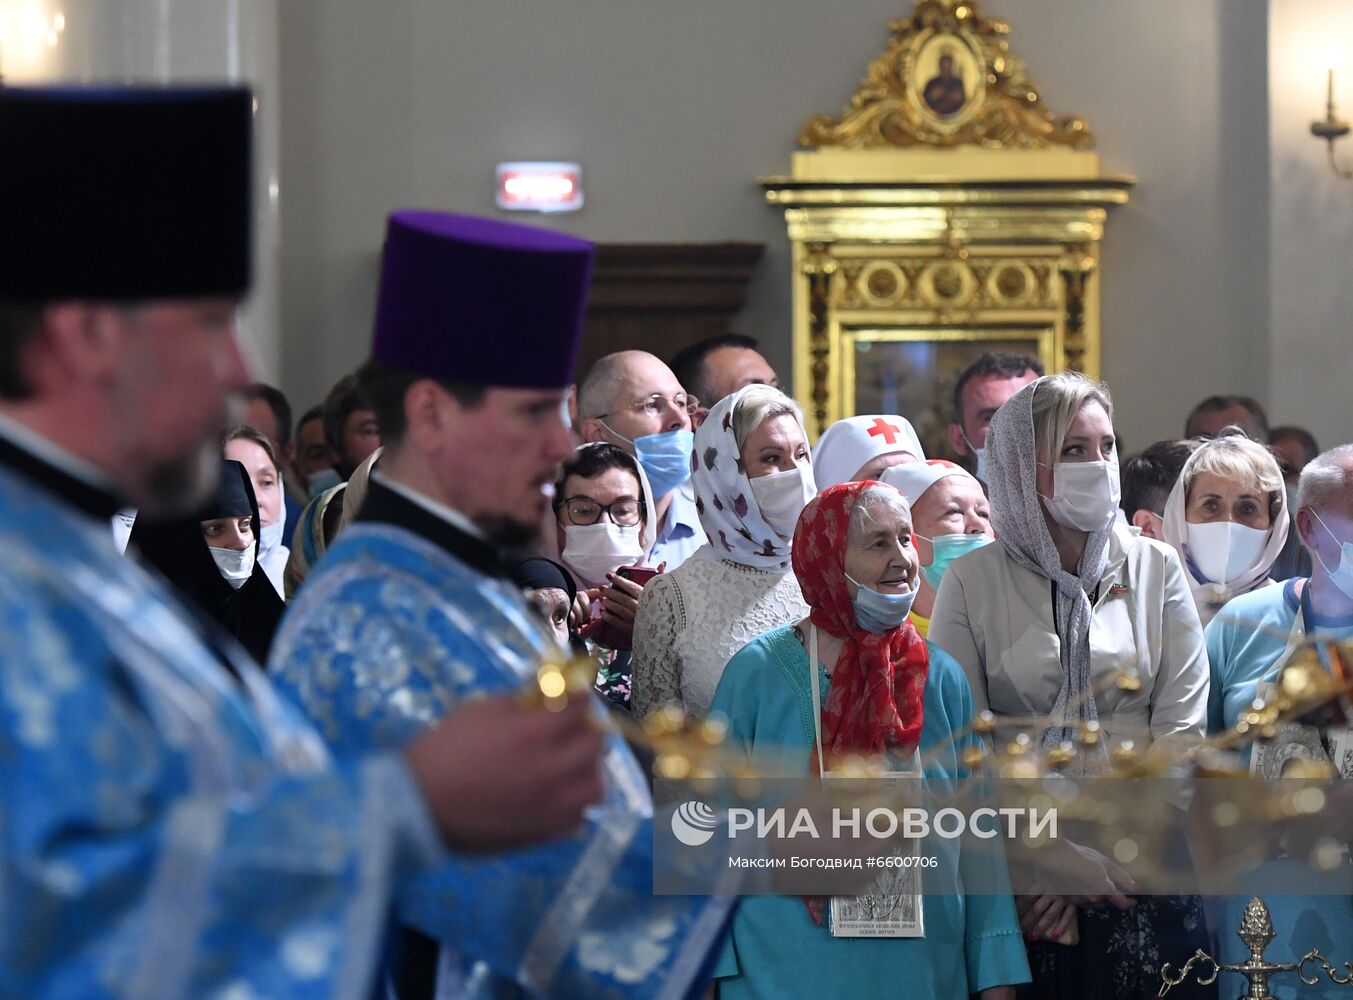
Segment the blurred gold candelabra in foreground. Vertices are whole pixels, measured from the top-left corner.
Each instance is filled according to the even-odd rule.
[[[1316,949],[1310,949],[1297,963],[1273,963],[1265,960],[1264,951],[1276,936],[1267,906],[1257,896],[1248,902],[1237,934],[1251,953],[1244,963],[1233,965],[1221,965],[1210,955],[1199,949],[1177,973],[1172,972],[1170,964],[1166,963],[1161,970],[1162,984],[1158,996],[1163,997],[1174,987],[1183,984],[1196,965],[1210,965],[1211,971],[1206,975],[1195,973],[1199,985],[1211,985],[1222,971],[1238,973],[1248,979],[1248,989],[1238,1000],[1278,1000],[1277,995],[1270,991],[1268,983],[1277,974],[1295,971],[1303,983],[1309,986],[1317,985],[1322,981],[1318,973],[1308,976],[1306,969],[1307,964],[1317,965],[1334,985],[1353,986],[1353,964],[1345,963],[1343,975]]]

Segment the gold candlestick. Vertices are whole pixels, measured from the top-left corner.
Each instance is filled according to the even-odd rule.
[[[1204,964],[1212,966],[1207,977],[1197,973],[1196,980],[1201,985],[1211,985],[1222,971],[1239,973],[1249,980],[1248,989],[1237,1000],[1279,1000],[1278,996],[1269,990],[1269,981],[1279,973],[1296,971],[1303,984],[1316,985],[1321,981],[1318,973],[1309,977],[1303,968],[1309,963],[1318,964],[1333,983],[1340,985],[1353,985],[1353,965],[1345,964],[1345,975],[1340,975],[1318,949],[1309,950],[1297,963],[1272,963],[1265,960],[1264,951],[1275,937],[1269,910],[1257,896],[1249,901],[1237,933],[1250,952],[1249,959],[1238,965],[1222,965],[1200,948],[1176,974],[1168,962],[1160,969],[1163,983],[1157,996],[1164,997],[1170,989],[1185,982],[1195,965]]]

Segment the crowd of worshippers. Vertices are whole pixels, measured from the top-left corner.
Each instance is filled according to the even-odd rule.
[[[1157,442],[1122,460],[1109,387],[1070,371],[1047,376],[1034,357],[990,351],[969,364],[954,384],[948,458],[928,455],[904,414],[871,414],[838,420],[811,447],[802,412],[750,337],[733,334],[707,338],[665,361],[637,349],[602,357],[577,384],[569,404],[576,449],[559,471],[537,552],[517,554],[511,575],[563,646],[597,661],[597,689],[613,709],[639,716],[675,704],[691,719],[719,713],[748,750],[790,741],[802,711],[775,664],[806,662],[805,628],[827,616],[846,616],[871,635],[909,625],[929,644],[929,676],[967,675],[972,703],[949,708],[946,736],[962,730],[976,709],[1024,716],[1083,693],[1063,684],[1064,646],[1084,689],[1108,663],[1134,663],[1146,682],[1138,693],[1099,700],[1099,720],[1164,736],[1228,729],[1248,706],[1283,648],[1254,630],[1253,623],[1298,612],[1333,629],[1353,622],[1353,497],[1342,486],[1353,446],[1321,454],[1313,435],[1298,426],[1270,427],[1261,404],[1242,395],[1210,395],[1187,413],[1181,438]],[[212,506],[202,512],[200,554],[159,528],[130,535],[147,558],[220,620],[263,662],[283,605],[358,510],[381,454],[381,414],[366,394],[362,371],[344,378],[293,425],[289,403],[278,389],[257,383],[246,392],[244,422],[222,436],[227,470]],[[1038,982],[1088,975],[1104,946],[1115,956],[1102,970],[1118,988],[1145,989],[1156,981],[1160,957],[1208,945],[1200,899],[1147,899],[1089,909],[1052,895],[1020,900],[1019,920]],[[821,733],[825,746],[857,744],[867,653],[823,635],[833,732]],[[760,922],[785,930],[758,900],[742,905],[734,924],[753,950]],[[1313,552],[1331,582],[1315,609],[1297,582],[1310,576]],[[767,968],[784,967],[782,948],[812,950],[811,939],[787,945],[783,937],[764,956]],[[1050,583],[1057,598],[1040,613],[1035,596]],[[816,537],[835,539],[837,551],[823,553]]]
[[[908,503],[918,576],[906,617],[926,638],[949,564],[997,538],[987,444],[992,421],[1006,401],[1045,373],[1039,360],[1015,353],[985,352],[955,382],[945,456],[927,455],[911,422],[900,414],[873,414],[837,420],[811,448],[803,414],[751,337],[726,333],[694,343],[666,362],[644,351],[623,351],[598,360],[570,394],[570,422],[577,446],[554,482],[552,511],[534,551],[514,563],[514,575],[564,644],[599,660],[598,689],[615,707],[642,715],[667,703],[704,717],[732,654],[765,631],[806,616],[809,609],[788,557],[799,515],[816,493],[841,483],[876,481],[895,487]],[[1245,395],[1213,395],[1198,403],[1183,422],[1183,434],[1121,458],[1121,440],[1087,442],[1105,424],[1077,428],[1075,445],[1030,469],[1036,493],[1074,531],[1111,506],[1117,528],[1171,546],[1204,627],[1231,598],[1311,573],[1311,552],[1296,529],[1299,474],[1321,454],[1313,434],[1295,425],[1270,428],[1263,406]],[[285,602],[360,507],[381,452],[380,417],[364,392],[360,372],[340,379],[323,400],[296,418],[285,394],[259,382],[245,392],[239,421],[221,436],[227,474],[199,522],[203,547],[180,546],[163,526],[134,530],[135,510],[120,511],[113,523],[120,546],[137,539],[141,552],[264,658]],[[1054,402],[1053,387],[1113,422],[1108,387],[1064,372],[1045,384],[1042,406],[1060,406],[1060,423],[1045,428],[1057,440],[1070,434],[1069,402]]]
[[[702,997],[715,981],[718,997],[1133,998],[1157,995],[1161,967],[1207,947],[1222,963],[1249,957],[1231,933],[1245,899],[1144,895],[1108,857],[1082,849],[1100,894],[1062,895],[993,857],[970,859],[924,892],[924,918],[895,933],[855,928],[823,897],[655,894],[655,808],[645,769],[611,716],[675,705],[690,719],[724,719],[730,751],[796,763],[803,778],[826,777],[859,754],[943,783],[962,778],[972,719],[1041,720],[1043,748],[1095,723],[1105,739],[1074,757],[1075,776],[1098,776],[1125,739],[1170,745],[1228,729],[1271,689],[1286,651],[1307,636],[1353,637],[1353,444],[1324,451],[1300,428],[1272,428],[1253,399],[1212,395],[1185,416],[1182,435],[1122,460],[1109,386],[1011,353],[982,355],[954,383],[947,456],[927,455],[907,414],[849,416],[811,442],[801,410],[750,338],[715,337],[670,359],[624,350],[574,372],[595,247],[563,233],[433,210],[394,210],[387,219],[369,360],[296,421],[282,393],[251,382],[234,326],[249,280],[252,96],[242,88],[0,89],[0,189],[26,192],[5,204],[0,249],[0,621],[0,997]],[[1294,962],[1308,947],[1339,956],[1353,939],[1353,865],[1328,872],[1328,896],[1273,898],[1272,962]],[[595,688],[561,706],[525,697],[540,664],[566,650],[595,659]],[[978,864],[1010,891],[967,891]]]

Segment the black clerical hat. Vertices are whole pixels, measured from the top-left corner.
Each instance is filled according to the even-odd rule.
[[[243,88],[72,87],[0,88],[0,299],[37,302],[69,298],[132,300],[242,294],[249,284],[252,95]]]

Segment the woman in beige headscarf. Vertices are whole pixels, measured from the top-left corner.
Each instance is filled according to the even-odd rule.
[[[997,541],[957,559],[941,579],[928,638],[964,666],[978,710],[989,708],[998,718],[1036,716],[1050,720],[1041,740],[1044,749],[1059,748],[1081,724],[1098,723],[1106,737],[1097,751],[1083,750],[1069,769],[1074,774],[1094,774],[1108,769],[1104,749],[1131,737],[1139,748],[1154,740],[1182,742],[1203,736],[1207,719],[1208,667],[1201,627],[1178,560],[1172,549],[1115,521],[1120,489],[1112,404],[1107,387],[1076,372],[1040,377],[1010,398],[995,415],[986,442],[991,518]],[[1034,981],[1030,997],[1154,996],[1162,960],[1208,944],[1201,903],[1196,897],[1126,897],[1130,885],[1106,858],[1098,861],[1119,892],[1098,897],[1070,897],[1029,890],[1019,901]],[[1114,683],[1125,668],[1136,676],[1134,686]],[[1059,943],[1078,925],[1079,944]]]
[[[355,519],[366,496],[370,474],[384,448],[378,448],[357,467],[349,481],[329,488],[309,502],[303,510],[292,541],[290,553],[283,578],[286,599],[290,599],[301,585],[312,567],[323,555],[342,529]]]

